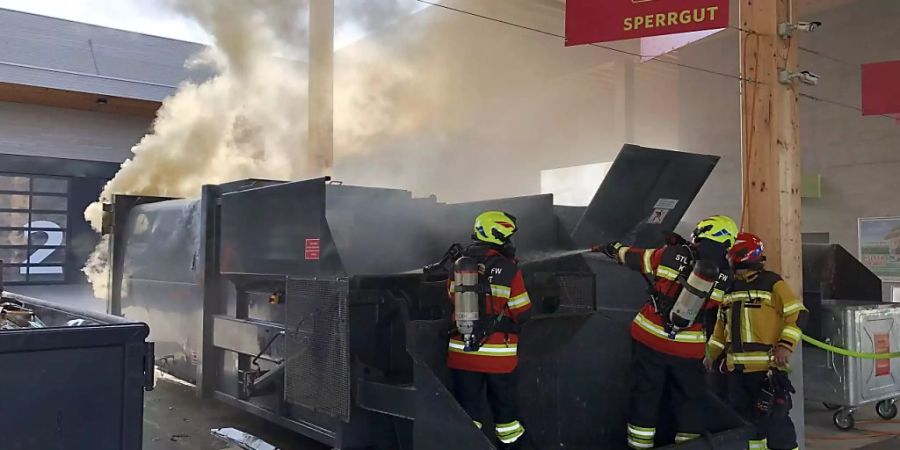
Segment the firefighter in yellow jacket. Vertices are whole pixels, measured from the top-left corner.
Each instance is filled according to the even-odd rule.
[[[798,325],[805,316],[806,310],[801,300],[779,275],[764,268],[763,244],[760,238],[750,233],[740,233],[735,244],[727,255],[735,270],[735,281],[720,308],[714,332],[708,343],[705,362],[708,368],[715,367],[728,375],[728,401],[738,412],[757,426],[759,435],[749,443],[748,450],[792,450],[798,448],[796,431],[789,415],[792,403],[790,394],[794,391],[785,372],[791,353],[801,339],[802,331]]]

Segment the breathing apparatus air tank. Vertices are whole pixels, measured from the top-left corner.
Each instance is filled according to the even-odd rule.
[[[478,293],[479,269],[477,261],[470,257],[463,256],[457,259],[454,264],[454,294],[455,318],[456,326],[463,339],[465,346],[464,351],[475,351],[479,348],[475,333],[475,329],[480,317],[479,292]]]
[[[683,287],[671,310],[669,317],[671,323],[676,330],[690,327],[695,321],[712,292],[719,275],[719,269],[713,262],[698,259],[695,263],[692,271],[687,278],[681,282]]]

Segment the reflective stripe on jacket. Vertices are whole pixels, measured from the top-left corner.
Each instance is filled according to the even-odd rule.
[[[692,269],[693,257],[689,249],[681,245],[671,245],[655,249],[643,249],[631,247],[620,247],[618,255],[619,261],[633,270],[639,271],[653,283],[653,289],[661,295],[676,299],[682,288],[677,281],[679,277],[686,277]],[[673,334],[667,332],[664,321],[652,304],[648,303],[637,314],[631,325],[632,338],[656,351],[678,357],[693,359],[701,359],[705,356],[706,334],[701,320],[689,327]],[[722,286],[730,280],[730,271],[718,280],[710,298],[704,306],[703,310],[715,308],[724,297],[724,290]]]
[[[487,296],[486,303],[487,314],[509,317],[514,323],[520,323],[526,318],[531,308],[531,302],[527,292],[522,274],[516,263],[493,249],[476,246],[473,251],[467,248],[468,255],[477,258],[480,264],[484,264],[491,293]],[[464,344],[461,336],[457,334],[451,337],[448,348],[448,368],[486,373],[509,373],[515,370],[517,366],[518,337],[515,333],[493,332],[485,341],[479,350],[472,352],[464,352]],[[452,306],[453,296],[454,283],[451,275],[447,285]]]
[[[726,363],[729,370],[741,369],[746,372],[753,372],[769,370],[771,358],[771,351],[774,346],[782,346],[792,350],[801,338],[802,332],[798,325],[799,316],[806,311],[801,298],[794,294],[786,282],[776,273],[763,270],[737,274],[732,290],[727,294],[719,312],[715,330],[708,343],[709,356],[713,359],[718,359],[727,348]]]

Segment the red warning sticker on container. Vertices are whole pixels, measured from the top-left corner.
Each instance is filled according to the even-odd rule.
[[[890,353],[890,333],[876,333],[874,336],[874,349],[875,353]],[[881,376],[890,375],[891,364],[891,360],[887,359],[880,359],[875,361],[875,376]]]
[[[305,260],[320,260],[320,239],[305,239]]]

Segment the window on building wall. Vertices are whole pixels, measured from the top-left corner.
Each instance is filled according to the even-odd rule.
[[[17,175],[0,173],[0,258],[3,262],[3,279],[6,284],[36,284],[60,282],[65,280],[66,239],[69,181],[65,178]]]

